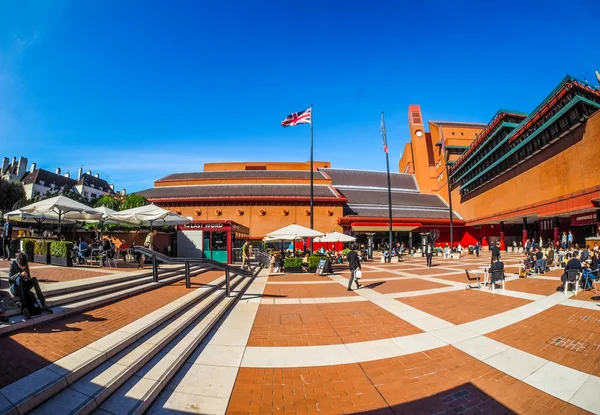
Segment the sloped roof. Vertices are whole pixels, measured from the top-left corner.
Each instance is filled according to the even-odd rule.
[[[437,195],[406,192],[392,192],[392,206],[399,206],[426,207],[441,208],[447,208],[447,206]],[[388,194],[387,190],[353,189],[339,189],[337,190],[347,198],[348,204],[367,205],[379,205],[388,206]]]
[[[368,187],[378,187],[387,189],[387,172],[367,171],[344,169],[319,169],[332,179],[332,183],[337,189],[337,186]],[[391,183],[392,188],[412,190],[417,191],[418,189],[413,175],[401,173],[390,173]]]
[[[172,174],[158,180],[158,181],[179,180],[208,179],[223,179],[246,178],[287,178],[310,179],[310,171],[280,170],[236,170],[234,171],[217,171],[201,172],[179,173]],[[318,171],[314,171],[314,178],[324,178],[323,174]]]
[[[37,169],[32,172],[27,172],[22,181],[22,185],[33,184],[37,184],[42,185],[48,187],[53,184],[58,187],[68,186],[66,187],[76,186],[76,180],[42,169]]]
[[[80,179],[77,182],[77,184],[95,188],[100,190],[106,193],[113,193],[112,189],[106,180],[90,175],[86,173],[82,175]]]
[[[392,207],[392,214],[394,218],[415,218],[438,219],[449,219],[449,213],[448,209],[422,209],[404,208]],[[345,205],[343,211],[344,216],[379,217],[388,218],[389,212],[387,206],[371,207],[356,205]],[[455,215],[457,219],[459,218]]]
[[[150,199],[174,198],[183,199],[189,198],[198,199],[224,198],[231,197],[303,197],[308,198],[310,195],[310,185],[286,185],[256,184],[224,185],[220,185],[173,186],[157,187],[135,193]],[[314,185],[314,197],[319,198],[339,198],[339,196],[333,189],[326,185]]]

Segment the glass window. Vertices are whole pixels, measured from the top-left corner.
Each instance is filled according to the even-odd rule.
[[[227,232],[212,232],[212,245],[211,250],[216,251],[223,251],[227,250]]]

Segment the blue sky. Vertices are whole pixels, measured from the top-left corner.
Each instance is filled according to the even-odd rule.
[[[305,161],[309,159],[309,126],[282,129],[279,122],[288,114],[314,105],[315,160],[331,160],[333,167],[385,170],[385,160],[379,133],[380,112],[385,110],[392,171],[397,171],[397,164],[408,135],[407,105],[420,103],[425,119],[488,122],[499,107],[529,112],[568,74],[581,77],[581,70],[595,86],[593,71],[600,68],[600,2],[596,0],[549,1],[523,1],[517,4],[476,1],[327,1],[306,3],[278,1],[120,1],[4,0],[0,4],[0,157],[24,156],[44,168],[75,172],[81,165],[129,192],[150,187],[153,181],[172,172],[201,171],[205,162],[240,161]]]

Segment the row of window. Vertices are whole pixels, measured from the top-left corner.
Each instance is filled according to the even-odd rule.
[[[598,108],[591,108],[586,104],[579,102],[563,115],[555,122],[518,150],[478,178],[464,187],[461,187],[461,195],[465,195],[471,192],[506,172],[517,165],[532,157],[551,142],[579,122],[582,117],[589,115]],[[517,145],[513,143],[509,148],[513,148]],[[497,161],[501,157],[494,157]]]
[[[489,133],[487,141],[481,144],[481,149],[479,149],[475,155],[464,161],[463,161],[454,174],[456,178],[461,176],[457,173],[460,171],[468,171],[473,166],[488,155],[491,150],[498,145],[507,134],[512,131],[514,127],[508,127],[502,123],[509,123],[518,124],[522,122],[525,117],[524,116],[504,115],[496,127]],[[509,132],[501,131],[493,137],[494,134],[501,128]],[[488,138],[492,137],[492,139]]]

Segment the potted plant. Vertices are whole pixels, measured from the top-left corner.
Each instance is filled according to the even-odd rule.
[[[71,252],[73,248],[73,243],[68,241],[56,241],[51,243],[50,248],[51,265],[56,265],[70,267],[72,266],[72,257]]]
[[[34,253],[33,258],[35,263],[45,264],[46,265],[50,264],[50,242],[36,241],[34,245]]]
[[[289,273],[301,273],[303,272],[302,265],[302,258],[285,258],[284,263],[284,272]]]
[[[23,239],[22,240],[22,249],[25,253],[29,262],[34,262],[34,254],[35,242],[33,239],[25,238]]]

